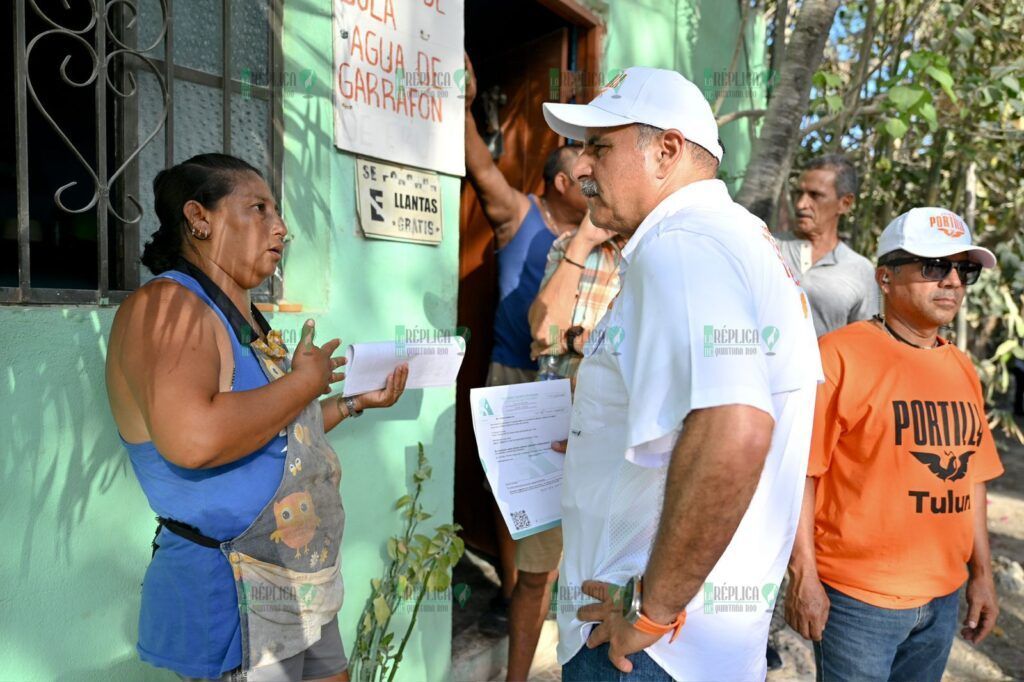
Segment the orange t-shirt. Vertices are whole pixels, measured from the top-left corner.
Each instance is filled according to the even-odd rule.
[[[997,477],[1003,470],[985,418],[981,387],[971,361],[956,347],[947,343],[935,349],[917,349],[894,339],[876,323],[862,320],[828,334],[819,339],[825,379],[817,396],[808,475],[816,478],[815,545],[819,578],[844,594],[883,608],[913,608],[955,591],[968,578],[966,565],[973,548],[973,485]]]

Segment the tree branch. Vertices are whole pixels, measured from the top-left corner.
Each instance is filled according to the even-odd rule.
[[[839,0],[806,0],[802,4],[795,28],[786,49],[786,58],[779,74],[779,81],[765,115],[761,135],[754,148],[737,201],[753,213],[766,220],[772,216],[775,202],[788,174],[794,150],[800,138],[800,128],[807,108],[813,73],[821,62],[823,51],[834,17],[839,5]]]
[[[865,100],[857,107],[857,114],[866,116],[881,113],[883,109],[882,103],[885,98],[885,95],[877,95],[869,100]],[[801,138],[815,132],[818,132],[830,126],[840,118],[842,111],[838,113],[826,116],[820,118],[812,124],[801,129]],[[841,135],[846,130],[837,130],[837,135]]]
[[[872,45],[874,38],[874,29],[876,21],[876,0],[869,0],[866,9],[865,27],[862,32],[858,57],[857,74],[852,80],[843,101],[844,105],[839,119],[840,123],[839,130],[845,130],[848,124],[856,115],[859,108],[860,90],[866,81]],[[841,135],[835,135],[829,146],[833,151],[838,148],[841,140]]]
[[[765,115],[768,109],[753,109],[749,110],[746,110],[728,113],[717,117],[716,121],[719,127],[721,127],[733,121],[744,118],[758,118]]]

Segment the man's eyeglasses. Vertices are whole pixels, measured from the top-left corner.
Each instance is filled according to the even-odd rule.
[[[979,278],[982,268],[981,264],[971,261],[953,261],[943,258],[906,257],[907,258],[899,258],[883,263],[884,266],[897,266],[915,263],[921,263],[921,273],[923,278],[930,281],[941,281],[947,277],[952,269],[956,268],[960,281],[965,285],[974,284]]]

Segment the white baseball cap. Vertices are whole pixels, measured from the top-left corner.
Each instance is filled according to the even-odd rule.
[[[710,106],[698,87],[675,71],[645,67],[631,67],[621,72],[604,87],[601,93],[588,104],[543,103],[543,111],[546,122],[555,132],[564,137],[584,141],[586,128],[614,127],[631,124],[645,124],[665,130],[676,129],[688,140],[702,147],[721,161],[724,155],[719,140],[718,127]]]
[[[942,257],[967,252],[969,259],[987,268],[996,266],[996,259],[992,252],[982,247],[973,245],[970,228],[960,216],[946,209],[937,207],[920,207],[912,209],[896,218],[884,230],[879,239],[877,254],[878,258],[898,249],[925,258]]]

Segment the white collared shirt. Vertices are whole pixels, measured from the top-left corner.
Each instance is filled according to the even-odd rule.
[[[817,345],[806,296],[794,280],[764,224],[732,201],[722,181],[708,180],[687,185],[658,204],[623,248],[622,292],[591,335],[578,375],[562,492],[564,550],[559,589],[559,661],[564,664],[582,647],[591,625],[576,620],[575,610],[589,599],[578,590],[585,579],[621,584],[646,569],[659,521],[668,463],[684,419],[691,410],[731,404],[751,405],[772,415],[776,422],[770,449],[755,495],[730,544],[707,579],[704,591],[687,606],[688,618],[678,640],[670,645],[666,636],[646,652],[675,679],[764,679],[766,666],[764,652],[775,594],[789,557],[804,487],[816,385],[822,378]]]

